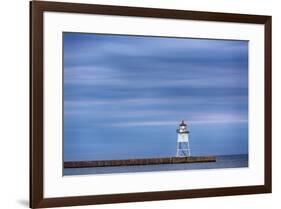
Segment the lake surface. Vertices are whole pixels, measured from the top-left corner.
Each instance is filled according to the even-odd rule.
[[[120,173],[143,172],[163,171],[184,170],[191,170],[206,169],[227,168],[231,168],[248,167],[248,155],[226,155],[224,156],[216,156],[216,162],[196,163],[171,164],[146,165],[130,166],[121,166],[103,167],[81,168],[70,168],[64,169],[64,175],[76,175],[99,174]]]

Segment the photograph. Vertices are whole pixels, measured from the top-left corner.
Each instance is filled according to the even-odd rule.
[[[211,169],[248,168],[248,40],[238,40],[179,37],[151,36],[116,34],[108,34],[69,32],[63,32],[63,171],[63,175],[75,175],[169,171]]]
[[[32,1],[30,5],[30,60],[29,93],[30,97],[29,162],[29,199],[31,208],[59,207],[169,200],[228,196],[237,195],[263,194],[272,192],[272,16],[245,12],[234,13],[226,9],[215,11],[193,9],[188,6],[179,10],[167,7],[146,7],[83,3]]]

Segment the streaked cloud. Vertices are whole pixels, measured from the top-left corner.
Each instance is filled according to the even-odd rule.
[[[248,119],[245,115],[241,114],[239,115],[235,114],[228,114],[215,113],[211,114],[195,114],[188,118],[181,118],[186,121],[187,124],[207,124],[212,123],[210,124],[221,123],[247,123]],[[162,120],[158,120],[160,121],[134,121],[128,122],[114,123],[110,124],[115,127],[125,127],[144,126],[170,126],[177,127],[179,123],[179,120],[168,121]]]
[[[113,147],[118,147],[118,156],[125,156],[126,151],[130,148],[137,151],[133,152],[139,156],[153,156],[156,152],[165,156],[170,155],[173,151],[176,135],[175,130],[180,120],[187,120],[192,130],[192,141],[194,147],[205,146],[197,153],[210,153],[213,149],[214,154],[235,153],[244,153],[248,145],[247,137],[248,111],[248,41],[167,38],[132,36],[64,33],[64,115],[65,157],[70,160],[72,155],[77,159],[81,158],[90,160],[98,156],[102,157],[101,147],[111,146],[107,148],[113,153],[117,152]],[[226,145],[219,149],[217,144],[213,143],[213,137],[220,143],[225,141]],[[216,134],[206,137],[208,131],[217,130]],[[148,147],[157,147],[161,144],[159,150],[148,149]]]

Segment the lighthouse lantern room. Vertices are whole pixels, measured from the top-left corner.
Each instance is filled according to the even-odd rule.
[[[177,141],[177,152],[176,156],[179,157],[187,157],[191,155],[190,151],[189,142],[189,131],[187,125],[183,120],[179,125],[179,129],[178,127],[177,132],[178,136]]]

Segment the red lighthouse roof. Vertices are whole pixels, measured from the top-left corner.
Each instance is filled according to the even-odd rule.
[[[182,120],[180,124],[180,126],[186,126],[186,123],[185,125],[184,120]]]

